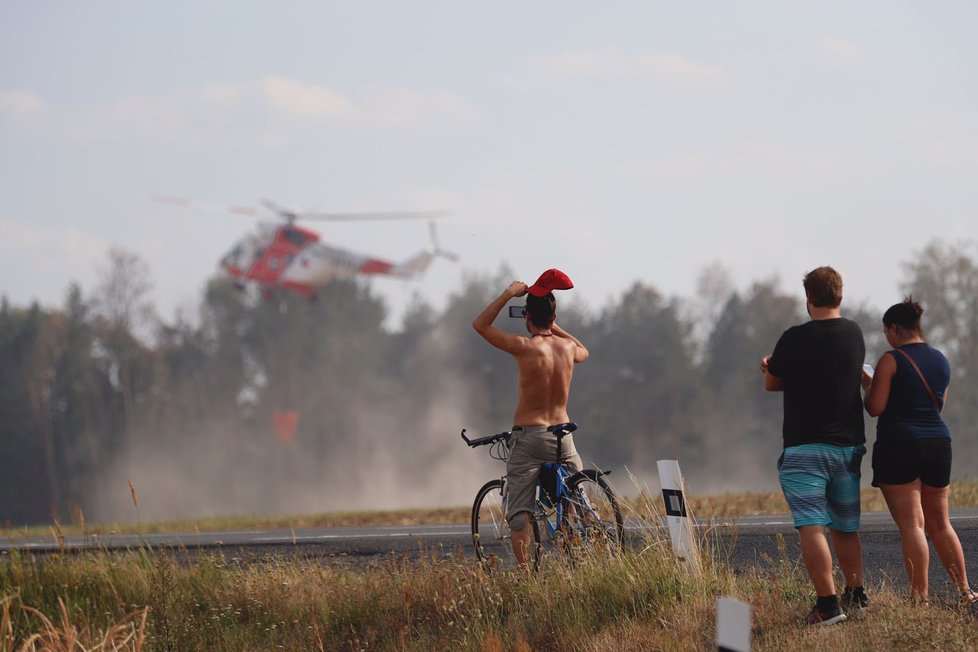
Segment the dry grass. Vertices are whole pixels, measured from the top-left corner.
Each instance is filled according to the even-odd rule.
[[[159,565],[169,562],[131,553],[120,558],[98,555],[36,563],[13,562],[20,580],[15,583],[9,566],[0,577],[0,592],[23,599],[5,599],[5,650],[21,649],[28,642],[58,650],[84,649],[169,650],[315,649],[347,650],[453,649],[460,650],[699,650],[712,648],[717,597],[734,596],[752,604],[755,650],[978,649],[978,629],[970,616],[950,608],[915,609],[884,587],[872,587],[873,609],[833,628],[807,629],[798,623],[813,601],[808,582],[793,561],[774,561],[773,570],[739,575],[708,561],[702,574],[692,575],[654,543],[642,551],[631,551],[614,560],[585,559],[573,566],[554,564],[535,576],[518,571],[487,573],[473,563],[459,559],[430,558],[418,563],[396,558],[362,572],[295,561],[272,561],[262,565],[228,565],[210,556],[170,568],[172,586],[165,601],[154,598],[160,582]],[[91,647],[67,647],[74,640]],[[169,626],[159,626],[164,615]]]
[[[783,554],[754,571],[735,573],[726,563],[720,540],[704,541],[702,570],[693,572],[671,556],[669,543],[651,534],[642,548],[626,550],[616,557],[578,557],[573,565],[551,554],[537,575],[517,570],[489,573],[472,561],[468,551],[431,555],[418,561],[395,556],[362,570],[299,559],[268,559],[258,563],[232,562],[206,554],[178,564],[152,550],[114,554],[95,551],[78,555],[26,558],[16,554],[0,563],[0,632],[4,651],[19,649],[26,641],[50,641],[56,646],[78,639],[86,649],[107,650],[107,641],[125,641],[120,649],[175,650],[369,650],[444,649],[494,652],[508,650],[698,650],[714,648],[716,599],[731,596],[752,604],[754,650],[781,650],[978,649],[978,628],[970,615],[949,607],[913,608],[886,585],[869,586],[873,609],[839,626],[809,630],[798,623],[813,603],[810,583],[798,561]],[[658,502],[649,496],[646,505],[637,500],[628,518],[656,521]]]
[[[68,556],[25,557],[15,553],[0,561],[0,652],[118,650],[246,650],[259,649],[350,650],[457,649],[489,652],[520,650],[697,650],[713,648],[716,599],[731,596],[752,604],[754,649],[817,651],[895,649],[978,650],[978,629],[972,616],[951,606],[913,607],[888,585],[869,586],[873,609],[837,627],[810,629],[798,624],[812,603],[811,586],[799,561],[783,554],[751,572],[734,572],[724,561],[727,557],[720,539],[704,540],[702,569],[694,573],[671,556],[669,543],[652,534],[641,549],[627,550],[616,558],[579,559],[573,566],[553,556],[535,576],[517,570],[487,573],[461,551],[415,560],[395,557],[361,570],[298,559],[268,559],[258,563],[231,562],[203,554],[179,565],[152,549],[118,554],[98,551]],[[139,526],[139,531],[411,524],[468,522],[468,508],[267,518],[213,519]],[[768,514],[788,511],[779,492],[689,497],[690,510],[699,516]],[[627,518],[658,523],[661,516],[660,497],[643,494],[626,502]],[[954,507],[978,507],[978,482],[952,485]],[[879,492],[870,488],[863,493],[863,510],[885,510]],[[88,525],[63,526],[57,522],[50,530],[58,540],[80,526],[89,534],[99,530]]]
[[[6,537],[49,536],[58,541],[69,535],[174,532],[208,532],[232,530],[279,529],[283,530],[304,528],[432,525],[469,523],[470,506],[443,508],[349,512],[339,512],[305,515],[212,517],[191,520],[99,525],[85,522],[80,509],[76,509],[70,525],[57,523],[51,526],[20,528],[7,528],[2,532]],[[688,495],[690,509],[700,517],[721,516],[740,516],[789,513],[781,492],[740,492],[714,495]],[[949,503],[952,509],[978,508],[978,481],[952,482]],[[865,488],[862,492],[862,509],[866,512],[887,510],[879,489]],[[639,510],[661,502],[661,497],[644,494],[637,497],[628,499],[627,503]]]
[[[24,605],[18,605],[18,594],[3,597],[0,618],[0,649],[4,652],[90,652],[125,651],[140,652],[144,647],[147,609],[138,609],[110,624],[102,631],[95,631],[86,623],[79,627],[74,624],[63,599],[58,596],[58,623],[54,622],[40,610]],[[15,632],[13,610],[28,623],[27,628],[34,631],[21,637]],[[32,620],[38,621],[35,626]]]
[[[452,523],[468,523],[470,516],[471,505],[467,507],[347,512],[301,515],[209,517],[191,520],[181,520],[138,523],[87,524],[83,527],[62,524],[58,530],[45,526],[19,527],[6,527],[1,534],[12,539],[27,537],[54,537],[56,541],[66,536],[83,534],[92,535],[135,533],[143,534],[163,532],[213,532],[220,531],[266,529],[297,530],[302,528],[430,525]]]

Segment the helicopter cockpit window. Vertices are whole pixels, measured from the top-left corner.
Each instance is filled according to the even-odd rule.
[[[299,246],[303,245],[307,238],[299,231],[287,228],[282,230],[282,236],[294,245]]]

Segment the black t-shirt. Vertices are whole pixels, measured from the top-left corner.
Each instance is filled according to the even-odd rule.
[[[865,356],[865,344],[862,332],[857,324],[844,318],[813,320],[790,328],[781,336],[769,361],[768,372],[783,380],[784,400],[783,438],[785,447],[813,443],[824,443],[842,446],[850,446],[865,443],[863,405],[860,392],[862,367]]]

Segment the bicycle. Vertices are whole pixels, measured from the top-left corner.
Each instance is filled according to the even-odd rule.
[[[616,495],[603,477],[611,472],[587,468],[572,475],[560,460],[560,449],[562,438],[577,429],[577,423],[566,423],[548,427],[557,437],[556,461],[543,463],[537,485],[537,495],[530,523],[532,530],[530,560],[534,570],[538,569],[542,550],[541,535],[546,532],[546,544],[573,557],[580,551],[591,549],[613,554],[621,545],[623,538],[623,518]],[[477,558],[491,567],[504,559],[514,563],[510,532],[506,515],[507,479],[505,475],[484,484],[477,493],[473,505],[471,518],[472,536]],[[506,462],[509,458],[511,430],[473,440],[466,437],[466,430],[462,428],[461,437],[472,448],[489,445],[491,458]]]

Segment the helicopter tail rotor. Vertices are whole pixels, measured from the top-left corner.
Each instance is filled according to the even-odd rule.
[[[441,257],[456,262],[460,259],[455,253],[441,249],[434,223],[429,221],[431,245],[411,258],[391,268],[388,273],[392,276],[404,278],[415,278],[424,273],[436,257]]]
[[[436,256],[442,257],[453,262],[459,262],[459,257],[456,253],[445,250],[441,248],[436,228],[434,221],[429,221],[429,231],[432,244],[432,253]]]

